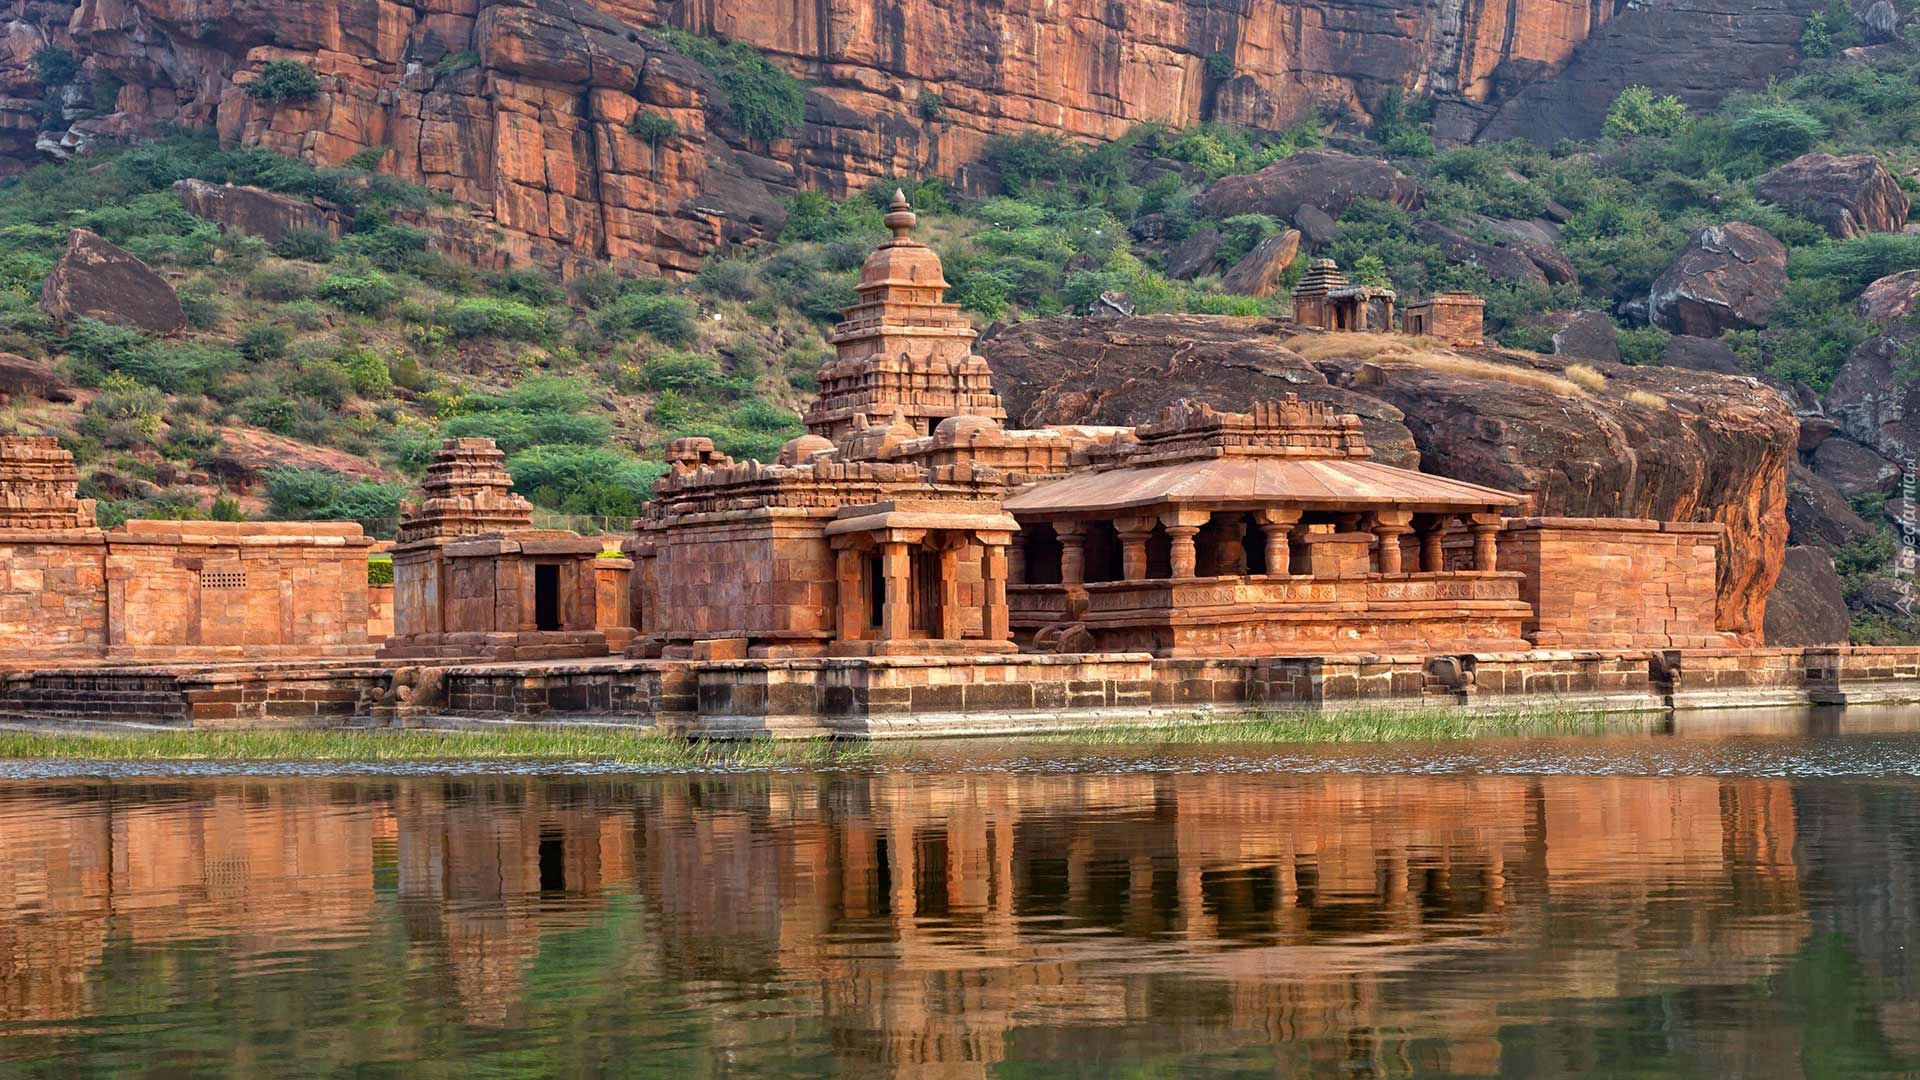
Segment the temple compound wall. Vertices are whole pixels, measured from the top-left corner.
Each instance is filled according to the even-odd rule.
[[[1533,608],[1523,631],[1540,648],[1725,648],[1736,643],[1733,636],[1715,629],[1717,556],[1725,537],[1723,526],[1711,523],[1680,523],[1633,519],[1593,519],[1525,517],[1506,520],[1500,536],[1504,563],[1523,574],[1522,599]]]
[[[563,531],[532,529],[531,504],[513,492],[502,454],[489,439],[451,439],[438,450],[422,485],[423,500],[404,517],[393,549],[395,632],[380,648],[381,659],[484,658],[498,660],[545,660],[607,655],[607,637],[600,629],[600,583],[595,564],[604,542]]]
[[[109,531],[96,526],[92,501],[76,498],[78,477],[69,454],[52,437],[0,436],[0,661],[15,667],[54,660],[190,660],[194,659],[363,656],[369,654],[366,555],[372,543],[355,523],[249,523],[135,520]]]

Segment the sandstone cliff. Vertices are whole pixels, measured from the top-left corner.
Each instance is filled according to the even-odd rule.
[[[777,0],[342,0],[0,0],[0,168],[30,163],[36,142],[53,153],[175,124],[216,125],[226,138],[331,163],[383,146],[385,170],[451,194],[478,212],[480,225],[455,230],[469,254],[504,261],[601,262],[685,272],[714,248],[779,231],[781,194],[803,185],[839,193],[888,175],[940,175],[969,181],[990,135],[1038,129],[1086,139],[1113,138],[1139,122],[1217,120],[1260,128],[1281,128],[1315,108],[1331,120],[1360,124],[1392,88],[1446,103],[1444,134],[1525,134],[1541,93],[1572,127],[1591,128],[1625,75],[1698,98],[1768,77],[1789,59],[1798,16],[1813,0],[1769,0],[1706,13],[1707,0],[1525,0],[1474,5],[1451,0],[1294,0],[1222,6],[1198,0],[983,2],[972,0],[794,3]],[[808,83],[805,124],[789,138],[756,141],[734,124],[713,76],[647,31],[665,25],[751,42]],[[312,100],[278,105],[249,98],[243,87],[273,59],[298,59],[321,77]],[[33,57],[46,46],[70,48],[83,63],[79,80],[53,89],[61,116],[43,135]],[[673,121],[674,136],[647,140],[628,129],[642,111]],[[1576,90],[1522,93],[1565,70],[1582,74]],[[1638,49],[1649,61],[1623,67],[1617,54]],[[1582,50],[1590,39],[1605,46],[1596,60]],[[1660,27],[1692,28],[1667,40]],[[1516,112],[1501,101],[1536,103]]]
[[[1781,569],[1787,540],[1786,475],[1796,451],[1797,425],[1788,403],[1751,379],[1669,368],[1592,364],[1608,381],[1600,389],[1576,391],[1536,377],[1562,373],[1564,361],[1503,350],[1406,349],[1384,335],[1320,335],[1297,340],[1292,325],[1274,320],[1159,316],[1104,320],[1033,320],[992,334],[980,343],[1014,423],[1143,423],[1177,397],[1191,397],[1229,408],[1291,392],[1359,413],[1381,460],[1529,494],[1533,513],[1721,522],[1730,538],[1719,580],[1720,628],[1757,641],[1767,600]]]

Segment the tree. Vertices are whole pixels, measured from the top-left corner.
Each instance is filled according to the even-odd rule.
[[[1679,133],[1687,123],[1686,106],[1677,97],[1670,95],[1656,99],[1650,89],[1644,86],[1630,86],[1621,92],[1609,109],[1603,124],[1603,134],[1617,139],[1637,136],[1670,137]]]
[[[254,79],[245,85],[244,92],[254,99],[278,104],[309,100],[319,93],[318,76],[307,65],[291,59],[281,59],[268,62]]]

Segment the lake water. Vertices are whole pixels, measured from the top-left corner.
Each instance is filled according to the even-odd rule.
[[[113,766],[114,777],[74,778],[72,765],[16,765],[0,783],[0,1075],[506,1076],[637,1075],[1161,1076],[1204,1071],[1258,1075],[1911,1075],[1920,1056],[1920,735],[1862,733],[1748,738],[1647,737],[1362,748],[1211,747],[1167,752],[980,745],[912,752],[854,770],[696,775],[503,775],[478,768],[413,775],[243,775]]]

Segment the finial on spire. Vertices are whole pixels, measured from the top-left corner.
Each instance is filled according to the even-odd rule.
[[[913,211],[902,189],[896,188],[890,204],[889,211],[883,219],[885,225],[892,231],[895,241],[906,241],[910,231],[917,223],[917,216]]]

